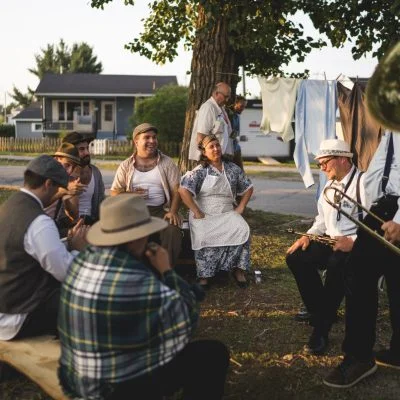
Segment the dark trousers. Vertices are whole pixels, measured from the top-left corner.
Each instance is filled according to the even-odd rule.
[[[234,151],[233,162],[243,170],[244,170],[243,164],[242,155],[240,147],[238,149]]]
[[[169,255],[170,262],[172,266],[175,266],[181,252],[183,235],[179,226],[169,224],[166,228],[161,231],[154,234],[150,235],[149,241],[155,241],[167,250]],[[163,219],[166,213],[162,206],[149,206],[148,208],[151,216],[156,217]]]
[[[140,400],[159,400],[166,395],[171,395],[178,390],[183,388],[183,400],[218,400],[222,398],[224,391],[224,387],[227,370],[229,363],[229,352],[225,345],[218,341],[212,340],[199,340],[188,344],[173,360],[164,366],[158,369],[150,376],[139,378],[114,386],[112,394],[106,400],[126,400],[134,398]]]
[[[48,334],[58,336],[57,327],[57,323],[60,294],[60,289],[56,288],[51,293],[34,311],[28,314],[20,330],[14,339],[19,339]]]
[[[344,296],[344,282],[345,264],[349,253],[345,253],[340,251],[333,251],[331,247],[319,242],[311,241],[309,246],[304,252],[301,248],[291,254],[287,254],[286,261],[295,278],[303,301],[308,311],[312,316],[311,324],[318,330],[321,335],[327,336],[332,325],[335,320],[337,311]],[[326,276],[324,283],[318,270],[326,270]]]
[[[390,344],[391,351],[400,358],[400,257],[380,243],[377,239],[366,233],[363,229],[359,228],[358,236],[348,261],[349,276],[347,284],[349,291],[346,295],[346,326],[345,337],[342,347],[345,353],[361,361],[365,361],[373,358],[373,348],[376,337],[376,323],[378,307],[378,292],[377,283],[381,275],[385,275],[392,329],[392,336]],[[397,197],[390,196],[385,198],[381,198],[375,206],[371,207],[371,211],[387,221],[392,219],[397,210]],[[370,227],[382,233],[380,229],[381,224],[368,215],[363,221]]]

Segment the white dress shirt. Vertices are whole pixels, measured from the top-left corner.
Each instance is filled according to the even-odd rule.
[[[379,145],[373,157],[365,174],[365,188],[368,196],[374,201],[378,200],[379,198],[383,196],[382,185],[382,179],[386,160],[386,156],[389,144],[390,132],[385,132],[382,137]],[[390,173],[385,192],[389,195],[400,196],[400,133],[393,132],[393,138],[394,152],[391,165]],[[399,201],[399,207],[393,219],[393,222],[400,223],[400,199]]]
[[[67,270],[74,256],[72,253],[68,252],[64,244],[61,242],[58,230],[53,220],[48,216],[43,214],[35,218],[29,226],[24,237],[24,249],[30,255],[40,264],[42,268],[52,275],[59,281],[62,282],[66,276]],[[10,340],[17,334],[25,320],[27,314],[4,314],[0,313],[0,340]],[[43,204],[39,198],[31,192],[23,188],[22,191],[36,199],[43,209]]]
[[[312,226],[306,233],[321,235],[325,234],[331,237],[340,236],[348,236],[355,240],[356,238],[357,225],[344,215],[341,215],[340,219],[337,221],[338,210],[331,206],[325,199],[322,193],[317,202],[318,213]],[[353,165],[349,172],[340,182],[329,180],[326,184],[324,188],[331,186],[339,187],[343,191],[349,181],[352,174],[355,168]],[[347,189],[346,194],[357,201],[356,193],[358,177],[361,172],[357,170],[350,185]],[[358,208],[356,207],[346,199],[341,199],[341,208],[346,212],[353,215],[357,220]],[[365,174],[363,174],[360,179],[360,196],[361,204],[367,208],[369,207],[369,203],[366,198],[366,194],[364,188],[364,180]],[[328,192],[329,199],[333,201],[333,190]]]

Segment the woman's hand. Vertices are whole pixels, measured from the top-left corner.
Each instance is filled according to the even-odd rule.
[[[245,206],[243,206],[239,204],[234,210],[236,212],[240,214],[241,215],[242,215],[245,209]]]
[[[193,210],[194,218],[195,219],[201,219],[205,218],[205,214],[200,210],[195,210],[194,212]]]

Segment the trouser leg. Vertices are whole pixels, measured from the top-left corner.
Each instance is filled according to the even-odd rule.
[[[303,301],[308,311],[316,317],[321,317],[324,312],[323,306],[324,298],[324,286],[320,275],[319,270],[327,261],[332,252],[331,248],[321,243],[311,242],[308,248],[304,251],[300,249],[291,254],[288,254],[286,258],[287,265],[294,275],[299,291]]]
[[[400,358],[400,257],[394,255],[393,260],[389,263],[386,261],[384,261],[385,278],[389,303],[390,318],[391,322],[392,330],[392,335],[390,344],[390,348],[393,353],[396,357]]]
[[[316,327],[320,330],[322,335],[327,335],[329,332],[336,318],[338,308],[339,308],[344,296],[345,268],[345,264],[349,254],[340,251],[332,252],[332,253],[327,261],[326,268],[326,275],[324,285],[324,297],[323,301],[324,309],[322,317],[316,322],[317,326]]]
[[[200,340],[188,344],[173,360],[164,366],[159,368],[150,376],[140,377],[118,385],[113,386],[112,394],[106,400],[126,400],[134,398],[140,400],[161,400],[163,395],[171,395],[179,389],[183,389],[183,396],[184,400],[219,400],[223,397],[226,374],[229,363],[229,352],[225,345],[218,341],[212,340]]]
[[[172,266],[176,266],[182,247],[182,240],[183,238],[181,230],[179,227],[170,224],[163,230],[159,232],[161,246],[165,248],[168,252],[170,260]]]
[[[346,296],[346,324],[345,337],[342,347],[344,352],[362,361],[372,358],[376,334],[376,322],[378,306],[378,294],[377,283],[383,272],[391,270],[384,266],[388,261],[398,267],[398,256],[394,256],[375,238],[360,228],[358,232],[358,236],[349,258],[347,266],[348,272],[346,284],[347,289]],[[397,207],[397,202],[388,203],[379,201],[377,206],[372,207],[371,211],[386,220],[392,219]],[[379,231],[381,223],[368,215],[363,222],[373,230]],[[398,297],[398,291],[393,293],[399,285],[389,282],[392,304],[398,304],[391,294]],[[390,314],[394,319],[395,326],[398,330],[398,313]],[[395,257],[397,261],[391,261]],[[396,337],[393,342],[396,343]]]
[[[182,242],[183,236],[180,227],[173,225],[169,224],[165,229],[157,233],[150,236],[149,240],[153,240],[160,244],[164,248],[168,251],[170,261],[172,266],[175,266],[181,252],[182,246]],[[153,217],[164,218],[165,212],[162,206],[158,207],[148,207],[150,213]]]
[[[235,150],[233,158],[233,162],[243,170],[244,170],[243,165],[243,163],[241,149],[236,149],[238,150]]]
[[[183,389],[184,400],[218,400],[223,398],[226,375],[229,364],[229,351],[223,343],[215,340],[200,340],[188,344],[184,350],[177,356],[176,361],[164,371],[162,379],[166,387],[172,379],[177,376],[181,377],[180,385]]]
[[[60,289],[58,288],[53,290],[37,309],[30,313],[26,318],[20,330],[14,339],[18,339],[46,334],[54,335],[58,335],[57,328],[57,322],[59,305]]]

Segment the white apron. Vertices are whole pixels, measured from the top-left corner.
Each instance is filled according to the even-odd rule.
[[[205,218],[199,219],[195,219],[192,212],[189,213],[189,218],[192,246],[192,250],[199,250],[205,247],[211,247],[232,246],[244,244],[248,240],[250,231],[249,226],[241,215],[233,210],[233,197],[230,185],[224,171],[218,176],[214,176],[207,174],[200,191],[195,200],[199,207],[205,215]]]

